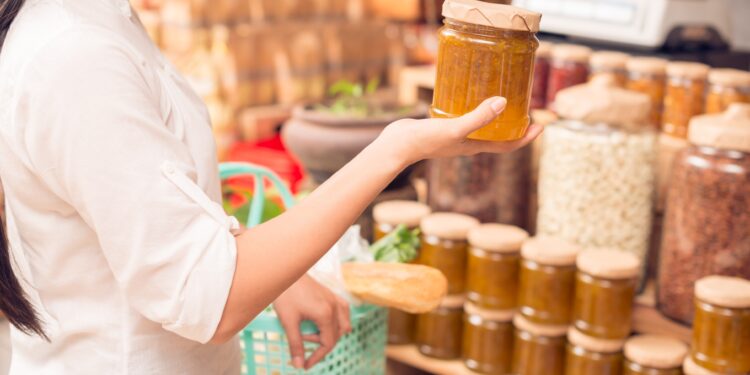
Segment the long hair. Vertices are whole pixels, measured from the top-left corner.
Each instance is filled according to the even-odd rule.
[[[0,217],[0,309],[11,324],[21,331],[29,335],[34,334],[48,340],[36,311],[29,301],[12,269],[9,246],[5,231],[4,223]],[[24,0],[0,0],[0,50],[3,46],[8,29],[22,7]]]

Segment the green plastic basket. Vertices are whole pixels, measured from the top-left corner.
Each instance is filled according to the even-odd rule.
[[[352,332],[341,338],[334,349],[319,364],[307,371],[294,369],[291,363],[288,343],[282,326],[272,309],[267,309],[252,321],[241,333],[241,343],[245,358],[242,368],[242,374],[253,375],[276,375],[299,374],[328,375],[385,375],[385,349],[387,341],[387,309],[369,305],[351,307],[351,318]],[[290,191],[273,172],[265,168],[245,163],[221,163],[220,168],[220,176],[222,180],[237,176],[252,176],[254,180],[254,191],[248,217],[247,227],[254,227],[261,223],[265,191],[265,180],[270,181],[280,193],[284,205],[288,208],[294,204],[294,199]],[[301,324],[302,334],[316,333],[317,329],[312,322],[306,321]],[[305,349],[308,355],[319,346],[313,343],[305,343]]]

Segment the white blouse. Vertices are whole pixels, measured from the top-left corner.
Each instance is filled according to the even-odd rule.
[[[126,0],[28,0],[10,30],[0,56],[0,172],[6,192],[7,225],[15,271],[44,322],[51,343],[12,330],[11,374],[239,374],[241,355],[237,339],[223,345],[205,344],[214,334],[225,305],[236,264],[235,222],[222,211],[214,143],[205,106],[149,39]]]

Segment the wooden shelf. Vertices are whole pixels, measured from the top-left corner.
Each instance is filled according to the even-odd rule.
[[[462,361],[458,360],[440,360],[427,357],[421,354],[414,345],[392,345],[387,347],[386,354],[389,359],[408,365],[411,367],[437,375],[476,375],[465,367]]]

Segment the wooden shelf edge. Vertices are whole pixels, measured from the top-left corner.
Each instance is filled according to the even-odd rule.
[[[430,358],[422,355],[414,345],[389,345],[386,350],[386,354],[389,359],[408,365],[417,369],[439,375],[476,375],[477,373],[473,372],[466,368],[461,360],[442,360]]]

